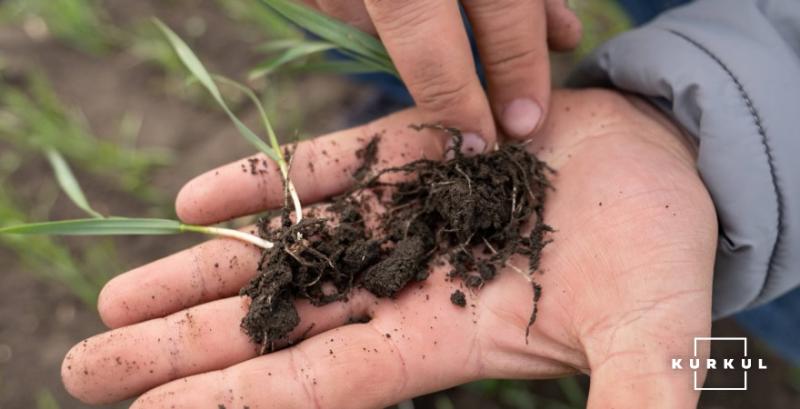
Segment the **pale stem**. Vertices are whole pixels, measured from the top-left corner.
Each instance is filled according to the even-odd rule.
[[[251,99],[254,104],[257,108],[262,118],[265,128],[268,132],[274,153],[278,159],[279,168],[294,206],[296,215],[296,223],[298,223],[303,219],[302,210],[302,206],[295,188],[289,177],[289,170],[279,145],[270,125],[265,111],[260,101],[253,91],[247,87],[237,82],[223,76],[213,75],[216,80],[232,86],[238,89]]]
[[[264,249],[270,249],[275,246],[273,243],[254,235],[237,230],[217,227],[213,227],[189,225],[181,225],[181,230],[186,231],[200,233],[204,234],[231,238],[250,243]]]
[[[303,219],[302,206],[300,200],[294,185],[289,178],[288,169],[286,165],[285,166],[285,161],[280,161],[279,166],[291,198],[292,200],[296,215],[296,222],[294,223],[299,223]]]

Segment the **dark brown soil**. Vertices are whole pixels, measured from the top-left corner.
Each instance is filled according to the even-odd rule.
[[[518,145],[506,145],[492,152],[472,157],[459,154],[460,142],[452,149],[453,159],[446,161],[419,160],[400,167],[378,170],[374,169],[381,138],[376,135],[365,148],[357,153],[363,164],[354,173],[357,183],[353,190],[335,199],[327,210],[330,218],[307,217],[293,225],[287,208],[283,210],[282,226],[270,229],[268,219],[261,219],[260,234],[277,245],[263,253],[258,275],[240,292],[252,300],[241,327],[264,352],[286,344],[288,334],[301,322],[293,303],[296,298],[306,298],[317,306],[346,299],[351,290],[359,286],[379,297],[393,297],[411,282],[426,280],[431,261],[442,256],[452,267],[448,278],[461,281],[467,288],[478,289],[493,278],[513,254],[529,256],[527,271],[513,267],[532,282],[534,304],[541,294],[541,289],[530,277],[538,268],[541,250],[548,242],[545,236],[551,229],[542,220],[544,198],[550,186],[547,178],[550,168]],[[386,209],[377,228],[368,230],[363,219],[370,207],[364,197],[376,197]],[[388,173],[406,176],[401,183],[387,183],[382,181]],[[457,291],[450,299],[455,305],[464,306],[466,302],[463,292]],[[460,141],[460,132],[449,128],[427,126],[455,135]],[[534,305],[530,325],[535,319],[536,309]]]
[[[460,290],[455,290],[451,295],[450,299],[453,304],[461,307],[465,307],[466,305],[466,298],[464,293]]]

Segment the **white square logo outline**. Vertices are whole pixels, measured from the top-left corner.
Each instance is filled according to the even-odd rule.
[[[747,337],[695,337],[693,343],[693,356],[697,358],[698,341],[742,341],[744,348],[744,357],[747,357]],[[698,375],[697,370],[693,370],[693,390],[698,391],[712,390],[719,391],[740,391],[748,389],[748,374],[747,370],[744,370],[744,383],[743,387],[724,388],[724,387],[715,388],[707,387],[698,387]]]

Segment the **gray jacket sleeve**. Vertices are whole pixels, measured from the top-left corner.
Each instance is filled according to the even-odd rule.
[[[769,301],[800,285],[800,0],[700,0],[666,13],[645,26],[623,34],[607,43],[579,66],[570,83],[579,86],[610,86],[644,95],[670,115],[695,137],[699,148],[697,166],[715,204],[720,224],[720,235],[715,269],[713,309],[714,317],[722,317]]]

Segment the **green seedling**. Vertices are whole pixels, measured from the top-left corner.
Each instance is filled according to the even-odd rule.
[[[260,47],[261,51],[279,54],[259,64],[250,74],[250,78],[258,78],[269,74],[280,68],[285,67],[297,62],[304,62],[308,57],[335,49],[351,59],[347,60],[326,61],[318,63],[300,65],[300,70],[321,70],[344,73],[381,72],[397,76],[399,75],[386,49],[378,39],[351,26],[331,18],[295,1],[289,0],[259,0],[261,4],[303,29],[317,36],[320,40],[289,39],[270,43]]]
[[[55,149],[47,152],[60,186],[70,199],[80,208],[87,212],[93,218],[23,224],[0,228],[0,234],[23,235],[103,236],[126,235],[167,235],[191,232],[231,238],[247,242],[262,248],[268,249],[272,247],[271,243],[257,236],[236,230],[220,227],[188,225],[175,220],[164,219],[105,217],[90,207],[81,188],[63,157]]]
[[[36,242],[47,244],[34,260],[47,254],[61,255],[68,268],[63,271],[78,272],[68,253],[41,235],[159,235],[192,232],[233,238],[264,248],[271,248],[273,244],[251,234],[221,227],[187,225],[175,220],[163,219],[142,219],[105,216],[91,207],[65,159],[59,152],[65,149],[71,158],[85,159],[96,148],[105,146],[93,138],[85,137],[82,127],[78,126],[63,113],[53,93],[41,91],[48,88],[40,81],[34,81],[35,101],[22,92],[4,93],[4,105],[13,107],[5,116],[0,115],[0,135],[21,134],[39,135],[26,147],[46,151],[60,186],[71,200],[91,217],[84,219],[24,224],[20,214],[2,220],[20,223],[0,229],[0,237],[4,242],[21,244]],[[278,139],[259,99],[248,87],[229,79],[210,74],[185,42],[159,20],[156,25],[166,38],[178,60],[206,90],[229,117],[241,135],[260,151],[278,163],[284,183],[287,199],[292,201],[298,222],[302,217],[302,207],[294,186],[289,179],[289,165],[278,143]],[[375,39],[347,26],[319,15],[307,8],[297,8],[286,2],[271,2],[282,11],[281,15],[317,34],[332,45],[314,45],[318,50],[338,48],[346,50],[348,55],[361,56],[368,66],[392,67],[391,62],[381,44]],[[227,104],[217,84],[233,88],[243,93],[257,107],[269,144],[261,139],[237,117]],[[93,283],[76,280],[71,273],[64,281],[73,285],[84,300],[90,301],[97,296]],[[111,166],[127,159],[106,154],[102,157],[111,157]],[[23,132],[11,132],[21,123],[30,128]],[[286,51],[301,43],[287,43],[279,47]],[[40,235],[22,240],[18,235]],[[93,143],[79,144],[77,150],[75,141],[90,141]],[[71,137],[56,138],[58,131]],[[305,25],[321,24],[315,28]],[[65,139],[69,139],[71,143],[61,143]],[[353,64],[362,64],[357,59]],[[281,49],[275,44],[274,50]]]
[[[211,95],[235,125],[240,134],[255,147],[278,164],[288,196],[291,198],[295,211],[296,222],[300,222],[302,218],[302,207],[294,185],[289,178],[289,167],[270,121],[258,97],[247,87],[237,82],[218,75],[212,76],[187,44],[167,26],[158,20],[154,20],[155,24],[160,28],[182,62],[194,77]],[[245,94],[257,108],[264,127],[266,131],[270,145],[266,143],[258,136],[234,114],[225,101],[219,89],[216,84],[215,80],[236,88]]]
[[[269,53],[281,52],[278,56],[267,60],[261,63],[251,70],[249,75],[250,79],[255,79],[269,75],[275,71],[294,62],[301,61],[305,61],[307,57],[337,48],[334,44],[326,42],[298,40],[282,40],[269,43],[259,48],[259,50]]]
[[[97,295],[107,276],[109,255],[114,253],[109,241],[101,241],[90,246],[84,253],[84,261],[94,257],[99,252],[103,252],[103,263],[84,264],[78,262],[72,255],[70,250],[47,237],[24,237],[12,235],[0,235],[0,244],[14,252],[28,269],[43,278],[61,283],[88,306],[96,305]],[[28,216],[14,200],[15,194],[11,190],[11,184],[7,182],[6,177],[16,171],[23,159],[11,151],[5,151],[0,157],[0,219],[7,223],[24,223]],[[50,185],[45,185],[48,192]]]
[[[129,52],[141,60],[157,66],[169,77],[177,77],[185,72],[183,64],[174,51],[168,42],[164,41],[164,36],[162,32],[148,20],[138,20],[131,25],[131,38],[128,45]]]
[[[49,149],[47,153],[59,183],[69,198],[80,208],[87,212],[93,218],[25,224],[0,228],[0,234],[31,235],[72,235],[87,236],[100,235],[104,236],[123,235],[164,235],[191,232],[231,238],[247,242],[265,249],[271,248],[273,244],[257,236],[236,230],[221,227],[188,225],[175,220],[163,219],[146,219],[115,217],[105,217],[91,207],[66,161],[55,149]],[[289,166],[280,148],[276,134],[257,96],[245,86],[224,77],[211,75],[185,42],[163,23],[155,19],[155,24],[160,28],[182,62],[198,82],[203,85],[232,121],[242,136],[263,153],[278,163],[286,190],[286,195],[293,203],[297,222],[302,221],[302,206],[293,184],[289,179]],[[232,86],[244,93],[257,107],[269,140],[270,146],[260,138],[236,116],[226,103],[218,87],[217,82]]]
[[[388,53],[378,39],[346,24],[331,18],[293,0],[258,0],[261,4],[305,30],[317,36],[321,40],[307,40],[295,37],[284,40],[270,42],[258,48],[258,51],[274,55],[257,65],[250,73],[251,79],[267,76],[278,70],[297,72],[312,72],[319,71],[351,74],[358,73],[381,72],[399,76]],[[585,0],[576,0],[571,2],[571,6],[583,23],[583,39],[573,54],[575,59],[582,57],[613,36],[631,27],[631,22],[617,3],[612,0],[589,1]],[[334,49],[351,58],[342,60],[314,59],[312,57]]]
[[[53,169],[59,184],[72,201],[81,209],[90,215],[95,218],[104,218],[101,214],[93,209],[89,204],[83,192],[71,171],[65,159],[58,152],[53,149],[48,149],[46,155]]]
[[[100,219],[95,218],[24,224],[0,229],[0,234],[34,235],[93,236],[138,235],[170,235],[191,232],[231,238],[247,242],[265,249],[273,248],[273,244],[254,235],[231,229],[218,227],[187,225],[175,220],[164,219],[109,217]]]

